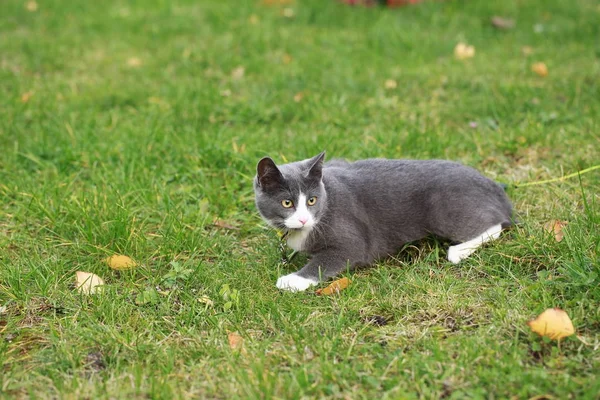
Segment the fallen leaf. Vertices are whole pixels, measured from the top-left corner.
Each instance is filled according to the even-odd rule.
[[[138,67],[142,65],[142,61],[140,58],[136,57],[132,57],[127,60],[127,65],[131,67]]]
[[[129,257],[124,255],[114,255],[109,257],[105,260],[109,267],[114,270],[126,270],[134,268],[137,266],[137,263]]]
[[[238,350],[238,351],[242,349],[244,340],[238,333],[234,332],[229,332],[228,335],[228,339],[229,345],[232,350]]]
[[[231,90],[227,89],[223,90],[220,93],[222,97],[228,97],[232,95],[232,94]]]
[[[548,69],[545,63],[541,62],[537,62],[537,63],[532,64],[531,69],[533,72],[542,77],[546,77],[548,74]]]
[[[303,92],[299,92],[294,95],[293,100],[298,103],[299,102],[303,99],[304,95]]]
[[[289,5],[294,3],[294,0],[262,0],[262,4],[265,5],[271,6],[284,5]]]
[[[475,53],[475,48],[466,44],[461,42],[456,45],[454,49],[454,55],[456,59],[462,60],[474,57]]]
[[[557,308],[551,308],[546,310],[535,319],[528,322],[529,327],[536,333],[554,340],[559,340],[575,333],[575,330],[571,320],[566,312]]]
[[[526,56],[533,54],[534,49],[530,46],[523,46],[521,49],[522,54]]]
[[[553,220],[546,222],[543,227],[544,230],[554,235],[555,240],[558,242],[562,241],[564,237],[564,235],[563,228],[569,223],[566,221],[556,220]]]
[[[76,287],[79,292],[88,295],[97,293],[103,288],[100,286],[104,285],[104,281],[100,277],[95,274],[81,271],[76,271]]]
[[[397,88],[397,83],[395,80],[391,79],[387,79],[384,84],[384,87],[387,89],[393,89]]]
[[[27,103],[33,95],[33,92],[29,91],[24,93],[21,96],[21,102],[23,103]]]
[[[295,12],[293,8],[291,8],[287,7],[289,8],[284,8],[282,11],[282,15],[287,18],[292,18],[295,16]]]
[[[214,303],[208,296],[204,295],[203,296],[197,299],[199,303],[205,304],[207,307],[211,307],[215,304]]]
[[[33,12],[37,11],[38,7],[38,6],[37,2],[32,0],[33,1],[28,1],[26,4],[26,9],[31,12]]]
[[[260,21],[259,17],[257,15],[253,14],[248,18],[249,23],[253,25],[257,25]]]
[[[216,219],[213,223],[214,226],[219,228],[231,230],[239,230],[239,228],[225,221],[218,219]]]
[[[239,66],[232,71],[231,74],[232,79],[237,80],[239,80],[243,78],[245,74],[245,69],[243,66]]]
[[[506,30],[511,29],[515,26],[515,22],[513,19],[501,17],[499,16],[495,16],[491,18],[491,23],[495,28],[502,29]]]
[[[322,289],[318,289],[316,292],[317,295],[329,295],[336,294],[343,290],[349,286],[351,282],[348,278],[344,277],[331,283],[331,284],[326,287]]]

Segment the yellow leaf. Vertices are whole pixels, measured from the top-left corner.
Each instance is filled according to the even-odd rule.
[[[232,79],[237,80],[239,80],[243,78],[245,74],[245,69],[243,66],[239,66],[232,71],[231,74]]]
[[[397,88],[397,83],[395,80],[391,79],[387,79],[384,84],[385,88],[388,89],[393,89]]]
[[[98,276],[92,273],[85,272],[81,271],[76,271],[76,287],[79,292],[88,295],[98,293],[102,289],[102,285],[104,285],[104,281]]]
[[[109,257],[105,260],[110,268],[116,270],[124,270],[131,269],[137,266],[137,263],[127,256],[123,255],[114,255]]]
[[[33,92],[29,91],[24,93],[21,96],[21,102],[23,103],[27,103],[33,95]]]
[[[348,287],[351,282],[348,278],[344,277],[331,283],[331,284],[326,287],[322,289],[318,289],[316,292],[317,295],[329,295],[336,294]]]
[[[131,67],[138,67],[142,65],[142,61],[140,58],[136,57],[132,57],[127,60],[127,65]]]
[[[38,7],[38,6],[37,2],[32,0],[33,1],[28,1],[26,4],[26,9],[31,12],[33,12],[37,11]]]
[[[470,58],[473,58],[475,54],[475,48],[466,44],[461,42],[456,45],[454,49],[454,55],[456,59],[462,60]]]
[[[229,345],[232,350],[240,350],[242,349],[244,340],[243,339],[238,333],[234,332],[229,332],[228,335],[228,339]]]
[[[529,327],[536,333],[554,340],[559,340],[575,333],[575,330],[571,320],[566,312],[557,308],[550,308],[545,311],[535,319],[528,322]]]
[[[567,221],[553,220],[546,222],[543,227],[545,231],[546,231],[554,235],[555,240],[558,242],[562,241],[564,237],[563,229],[568,223]]]
[[[532,64],[531,69],[533,72],[542,77],[546,77],[548,74],[548,69],[545,63],[541,62],[536,63]]]

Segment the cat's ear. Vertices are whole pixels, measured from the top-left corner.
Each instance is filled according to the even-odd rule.
[[[320,180],[322,177],[322,169],[325,155],[325,151],[321,152],[321,153],[309,160],[309,166],[310,164],[308,175],[309,177],[314,178]]]
[[[284,181],[284,178],[272,159],[268,157],[264,157],[264,158],[260,160],[257,166],[257,173],[258,185],[265,190],[270,190],[281,186]]]

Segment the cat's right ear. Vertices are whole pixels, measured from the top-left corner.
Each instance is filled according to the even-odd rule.
[[[284,181],[284,178],[272,159],[268,157],[264,157],[264,158],[260,160],[257,166],[257,175],[258,185],[264,190],[271,190],[280,187]]]

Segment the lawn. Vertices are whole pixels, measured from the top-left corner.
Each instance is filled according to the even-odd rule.
[[[600,163],[600,7],[595,0],[431,1],[397,9],[349,7],[332,0],[297,0],[281,7],[266,1],[24,1],[4,0],[0,14],[0,392],[1,398],[349,398],[376,399],[423,398],[600,398],[600,170],[559,182],[508,189],[522,223],[457,266],[446,261],[446,243],[430,240],[410,246],[393,258],[366,269],[344,274],[353,284],[335,296],[281,292],[274,287],[277,277],[301,267],[304,257],[282,266],[277,234],[261,220],[253,204],[252,180],[258,159],[268,154],[278,163],[307,158],[326,149],[328,158],[441,158],[462,161],[501,183],[516,184],[560,177]],[[532,334],[526,323],[551,306],[569,313],[578,333],[557,343]],[[107,282],[102,293],[86,296],[74,289],[75,271],[93,272]],[[112,254],[127,254],[140,264],[135,270],[113,271],[103,261]],[[568,221],[560,242],[542,228],[551,220]],[[458,61],[452,51],[461,42],[475,47],[474,57]],[[512,29],[498,29],[489,22],[494,15],[515,20]],[[547,77],[531,71],[533,63],[545,63]],[[233,350],[228,339],[238,334],[244,342]]]

